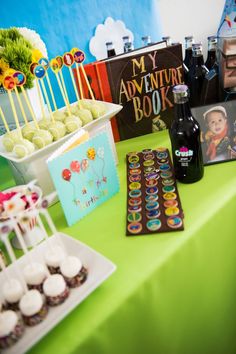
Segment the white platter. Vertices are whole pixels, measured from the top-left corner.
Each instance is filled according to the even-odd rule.
[[[62,233],[59,233],[49,238],[53,245],[61,240],[68,254],[71,255],[78,256],[81,260],[83,264],[88,270],[88,277],[84,284],[78,288],[71,289],[70,294],[66,301],[62,304],[56,307],[50,307],[47,317],[45,318],[43,322],[33,327],[25,327],[25,331],[22,338],[10,348],[3,350],[3,354],[22,354],[27,351],[44,336],[91,293],[102,283],[116,270],[116,266],[109,260],[94,250],[82,243]],[[40,262],[44,262],[43,256],[44,252],[48,246],[46,241],[44,241],[34,249],[30,251],[34,260]],[[7,268],[11,277],[16,277],[16,267],[21,271],[28,262],[28,257],[24,256],[15,261],[15,265],[11,265]],[[2,272],[0,272],[0,284],[2,284],[4,280]],[[0,289],[0,297],[2,301],[2,286]]]
[[[59,140],[53,142],[49,145],[41,149],[36,150],[31,154],[22,158],[16,157],[14,153],[6,151],[2,143],[4,135],[0,136],[0,156],[1,156],[11,161],[19,163],[28,162],[36,159],[40,156],[46,152],[48,156],[48,154],[53,152],[79,130],[79,129],[73,132],[66,135]],[[106,112],[105,114],[83,126],[82,128],[89,131],[93,129],[97,126],[107,121],[117,114],[122,108],[123,106],[103,101],[102,102],[106,108]],[[76,102],[70,106],[78,104]],[[91,101],[93,100],[86,99],[86,101]],[[63,108],[58,111],[66,109]],[[13,130],[14,131],[17,129]]]

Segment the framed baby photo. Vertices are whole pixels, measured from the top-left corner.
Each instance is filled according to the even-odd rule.
[[[236,159],[236,100],[231,100],[233,101],[222,102],[204,106],[192,108],[192,113],[195,119],[199,122],[201,129],[201,137],[203,156],[204,164],[206,165],[215,163],[224,162]]]

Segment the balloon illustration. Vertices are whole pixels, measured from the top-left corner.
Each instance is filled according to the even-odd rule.
[[[72,161],[70,165],[70,168],[72,172],[79,173],[80,171],[80,165],[79,161]]]
[[[96,152],[94,148],[89,148],[87,151],[87,156],[90,160],[94,160],[96,156]]]
[[[99,147],[97,151],[97,154],[98,158],[102,160],[102,180],[105,184],[107,181],[107,177],[104,176],[105,161],[104,158],[104,147]]]
[[[99,158],[103,159],[104,157],[104,147],[99,147],[97,151],[97,154]]]
[[[87,159],[83,159],[81,163],[81,168],[84,173],[87,169],[89,165],[89,163]]]
[[[71,178],[71,171],[70,170],[65,168],[66,169],[63,169],[62,173],[62,177],[64,180],[69,182]]]

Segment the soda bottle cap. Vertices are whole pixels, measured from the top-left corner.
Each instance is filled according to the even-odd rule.
[[[187,85],[177,85],[173,87],[174,102],[177,103],[183,103],[187,101],[189,96],[189,90]]]
[[[190,36],[185,36],[185,40],[193,40],[194,37],[192,35]]]
[[[105,43],[107,47],[107,49],[113,49],[114,47],[113,42],[109,41],[111,42],[107,42]]]
[[[130,36],[126,35],[128,36],[123,36],[122,38],[124,42],[129,42],[130,40]]]
[[[198,56],[202,55],[202,43],[200,42],[196,43],[193,43],[192,47],[193,55],[194,56]]]

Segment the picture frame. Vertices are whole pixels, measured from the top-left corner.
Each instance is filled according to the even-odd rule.
[[[199,122],[201,130],[201,138],[203,157],[203,161],[205,165],[213,164],[223,162],[234,160],[236,159],[236,100],[226,101],[203,106],[197,107],[191,109],[193,117]]]

